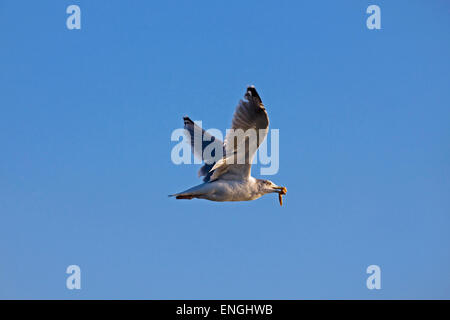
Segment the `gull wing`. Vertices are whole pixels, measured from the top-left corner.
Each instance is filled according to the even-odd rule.
[[[244,96],[245,100],[240,100],[234,114],[232,121],[232,129],[236,130],[240,129],[244,132],[249,132],[253,130],[256,134],[255,137],[256,141],[250,141],[252,138],[246,135],[243,138],[244,143],[239,143],[237,137],[229,133],[226,135],[224,144],[225,148],[224,157],[213,166],[210,172],[212,172],[211,180],[222,179],[228,180],[235,179],[245,179],[251,176],[251,164],[258,148],[267,136],[269,121],[268,115],[260,97],[254,86],[249,86]],[[239,160],[240,155],[245,157]]]
[[[206,163],[199,169],[198,174],[200,176],[205,176],[203,180],[205,182],[209,181],[212,174],[211,170],[215,164],[214,158],[215,156],[215,150],[212,151],[211,154],[204,154],[204,149],[210,145],[210,144],[215,143],[219,146],[221,146],[224,154],[225,154],[223,142],[210,134],[203,129],[192,121],[189,117],[183,117],[186,136],[189,140],[194,156],[204,161]],[[196,133],[198,136],[199,142],[196,146],[194,142]]]

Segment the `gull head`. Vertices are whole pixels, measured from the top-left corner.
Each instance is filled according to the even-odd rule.
[[[258,179],[260,190],[263,194],[274,193],[278,193],[278,196],[280,205],[282,205],[282,196],[286,194],[288,190],[284,187],[279,186],[273,183],[272,181],[268,180],[264,180]]]

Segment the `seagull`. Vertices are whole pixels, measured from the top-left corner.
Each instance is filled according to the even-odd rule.
[[[240,129],[245,132],[250,129],[260,133],[256,140],[256,146],[251,148],[250,137],[244,137],[245,141],[244,145],[236,143],[236,136],[232,136],[228,132],[223,142],[211,135],[196,124],[188,117],[184,117],[184,129],[193,150],[194,155],[205,162],[198,172],[199,176],[204,176],[203,183],[181,192],[169,196],[178,199],[191,199],[195,198],[221,202],[226,201],[244,201],[255,200],[266,194],[273,193],[278,193],[279,202],[282,206],[282,195],[286,195],[287,189],[277,185],[269,180],[257,179],[251,176],[251,164],[257,149],[267,136],[269,121],[268,115],[260,97],[253,85],[248,86],[243,100],[239,101],[232,120],[232,129],[236,131]],[[215,151],[208,155],[203,151],[212,143],[222,148],[223,156],[218,161],[214,161]],[[195,146],[194,133],[201,134],[200,146]],[[236,161],[239,155],[242,151],[245,159]]]

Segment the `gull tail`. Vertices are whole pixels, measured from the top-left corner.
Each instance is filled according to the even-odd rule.
[[[177,199],[186,199],[190,200],[194,198],[197,198],[199,195],[184,193],[179,193],[175,194],[172,194],[168,196],[171,197],[175,197]]]
[[[190,200],[198,196],[192,195],[185,195],[175,194],[173,195],[169,195],[169,197],[171,197],[175,196],[177,200],[178,199],[186,199]]]
[[[169,197],[174,197],[177,199],[186,199],[190,200],[194,198],[198,198],[206,193],[202,190],[205,184],[201,184],[201,185],[191,188],[182,192],[169,195]]]

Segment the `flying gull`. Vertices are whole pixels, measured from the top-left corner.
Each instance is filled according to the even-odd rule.
[[[260,133],[257,137],[253,148],[249,136],[244,137],[244,144],[236,143],[237,138],[227,133],[224,143],[198,126],[188,117],[184,117],[184,126],[186,134],[190,140],[194,155],[206,162],[199,170],[199,176],[204,176],[203,183],[182,192],[171,195],[179,199],[205,199],[213,201],[243,201],[254,200],[267,193],[278,193],[279,202],[282,206],[282,197],[288,190],[284,187],[278,186],[269,180],[257,179],[251,176],[251,164],[257,149],[267,136],[269,121],[267,112],[254,86],[249,86],[244,96],[245,100],[240,100],[236,108],[232,121],[232,130],[246,132],[250,129]],[[212,143],[219,145],[221,150],[216,150],[208,154],[204,150]],[[195,143],[194,136],[199,133],[201,134],[199,147]],[[222,157],[215,162],[215,151],[222,151]]]

